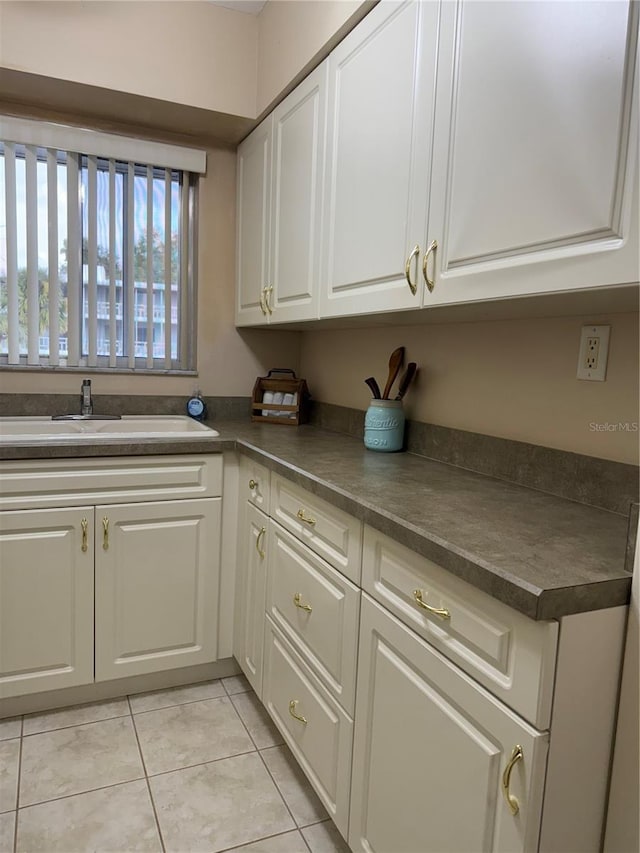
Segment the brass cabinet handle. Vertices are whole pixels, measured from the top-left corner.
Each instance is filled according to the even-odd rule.
[[[502,791],[506,802],[510,809],[511,813],[515,816],[519,811],[519,802],[517,798],[509,792],[510,778],[513,768],[518,761],[524,759],[524,754],[521,745],[516,745],[513,750],[511,756],[503,773],[502,780]]]
[[[266,527],[262,526],[259,531],[256,540],[256,549],[261,559],[264,559],[265,555],[265,551],[260,548],[261,537],[263,537],[266,532]]]
[[[433,253],[435,262],[435,253],[438,247],[438,243],[437,240],[433,240],[430,244],[426,251],[423,259],[422,270],[424,279],[429,292],[434,290],[435,283],[433,279],[430,279],[427,270],[429,257]]]
[[[273,286],[268,286],[264,288],[265,294],[265,304],[268,314],[271,315],[273,314],[273,310],[270,304],[270,296],[273,291]]]
[[[293,598],[293,602],[295,606],[305,611],[306,612],[311,613],[313,609],[311,605],[301,603],[302,599],[301,593],[295,593]]]
[[[417,291],[417,285],[411,281],[411,265],[414,257],[418,255],[420,251],[420,247],[416,243],[416,245],[408,257],[405,266],[405,276],[410,289],[412,294],[415,295]]]
[[[88,548],[88,521],[85,517],[81,521],[81,525],[82,539],[81,548],[82,552],[87,552]]]
[[[300,722],[306,725],[308,721],[305,717],[296,713],[296,707],[298,703],[298,700],[291,699],[289,703],[289,711],[290,715]]]
[[[102,521],[103,531],[103,550],[108,550],[109,546],[109,520],[107,517],[103,517]]]
[[[443,608],[438,608],[428,605],[423,599],[423,591],[419,589],[415,589],[413,592],[414,599],[418,605],[432,614],[444,619],[450,619],[450,610]]]
[[[255,479],[250,479],[249,483],[249,487],[252,491],[257,489],[259,484],[258,481],[254,480]]]
[[[264,316],[265,314],[266,317],[267,311],[265,305],[265,294],[266,288],[262,288],[260,298],[259,300],[260,308]]]
[[[316,524],[316,519],[312,517],[307,515],[304,509],[300,508],[297,512],[297,518],[302,521],[312,526]]]

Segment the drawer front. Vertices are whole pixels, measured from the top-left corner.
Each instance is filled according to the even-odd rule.
[[[265,632],[265,669],[263,687],[263,701],[286,742],[342,834],[346,837],[348,826],[349,796],[351,769],[353,722],[328,693],[268,617]]]
[[[240,478],[239,493],[241,500],[245,499],[268,515],[270,500],[270,472],[268,468],[243,455],[240,462]]]
[[[347,513],[334,507],[329,503],[275,474],[271,477],[271,517],[276,520],[286,529],[355,583],[359,585],[362,548],[362,523]]]
[[[0,510],[79,505],[97,503],[104,504],[158,500],[172,500],[186,498],[219,497],[222,493],[223,458],[221,454],[201,455],[122,457],[86,459],[28,460],[1,461],[0,466]]]
[[[431,561],[418,555],[375,530],[365,526],[362,587],[406,624],[539,729],[549,728],[558,630],[557,622],[535,622],[454,576]],[[428,607],[446,612],[439,614],[425,609],[416,598],[416,593]]]
[[[267,589],[267,612],[332,694],[351,715],[354,707],[358,624],[361,591],[299,541],[276,524],[271,524],[269,540],[269,559]]]

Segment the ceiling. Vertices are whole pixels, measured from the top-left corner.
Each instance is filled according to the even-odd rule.
[[[216,5],[222,6],[226,8],[254,15],[258,15],[268,0],[208,0]]]

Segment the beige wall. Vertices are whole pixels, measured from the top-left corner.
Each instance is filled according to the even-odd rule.
[[[235,244],[235,152],[227,147],[208,151],[207,176],[200,181],[200,197],[198,324],[198,378],[95,373],[91,376],[95,394],[150,394],[189,395],[197,385],[207,395],[250,396],[256,376],[264,374],[268,368],[280,365],[298,369],[299,333],[261,330],[237,331],[234,326]],[[7,393],[78,393],[82,374],[16,371],[3,371],[0,380],[0,389]]]
[[[14,70],[72,81],[220,112],[256,118],[257,40],[257,17],[195,0],[174,0],[170,2],[112,2],[101,0],[92,2],[5,2],[0,2],[0,65]]]
[[[363,380],[372,374],[384,386],[390,352],[399,345],[407,346],[406,360],[419,363],[419,377],[406,398],[407,415],[421,421],[513,439],[638,465],[638,433],[619,431],[592,431],[590,423],[638,422],[638,313],[607,315],[398,327],[304,332],[302,339],[300,370],[316,399],[366,410],[370,396]],[[611,335],[607,378],[605,382],[580,381],[575,378],[581,325],[594,322],[610,323]]]
[[[334,43],[336,34],[344,35],[373,4],[359,0],[287,0],[268,0],[259,17],[258,50],[257,109],[258,115],[269,106],[286,87],[305,69],[309,71],[308,65],[326,54],[327,47]]]
[[[200,0],[98,0],[87,2],[67,0],[0,0],[0,66],[8,69],[194,107],[210,111],[254,119],[296,80],[305,75],[354,24],[375,4],[370,0],[269,0],[259,16],[241,13]]]

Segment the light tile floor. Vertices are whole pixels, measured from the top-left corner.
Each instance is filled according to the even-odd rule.
[[[0,721],[0,853],[127,853],[133,851],[176,853],[214,853],[233,850],[248,853],[348,853],[348,849],[243,675],[224,679]]]

